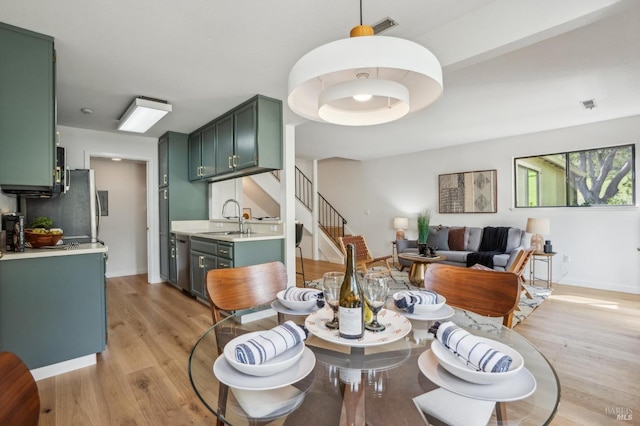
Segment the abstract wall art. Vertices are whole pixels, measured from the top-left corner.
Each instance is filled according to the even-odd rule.
[[[483,171],[477,171],[439,175],[439,213],[497,213],[497,170],[485,170]]]

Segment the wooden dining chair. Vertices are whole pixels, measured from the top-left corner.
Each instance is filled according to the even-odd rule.
[[[511,328],[512,324],[514,311],[518,305],[520,293],[520,284],[518,276],[514,273],[510,272],[489,271],[471,268],[467,268],[435,263],[426,270],[424,281],[424,287],[444,296],[449,305],[490,317],[502,317],[504,326]]]
[[[339,237],[339,242],[343,255],[346,256],[346,244],[353,244],[355,247],[356,265],[356,269],[360,269],[363,273],[367,273],[370,266],[377,263],[383,263],[391,276],[391,270],[388,260],[394,256],[390,255],[386,255],[381,257],[373,257],[365,241],[364,236],[360,235],[355,235],[353,236],[347,236]]]
[[[286,267],[282,262],[272,262],[233,268],[214,269],[207,272],[207,296],[211,307],[213,324],[215,324],[222,320],[224,314],[230,311],[247,309],[266,304],[276,299],[278,292],[285,289],[288,281]],[[217,327],[215,331],[219,355],[222,354],[224,346],[236,335],[223,328]],[[228,395],[228,386],[220,382],[217,411],[224,416],[226,412],[226,403]],[[220,426],[226,424],[218,418],[216,424]],[[279,313],[278,317],[280,323],[281,317]]]
[[[281,261],[232,268],[214,269],[207,272],[207,295],[211,306],[213,323],[217,323],[222,319],[223,311],[232,311],[246,309],[269,303],[275,299],[278,292],[285,289],[288,281],[286,267]]]
[[[16,355],[10,352],[0,352],[0,425],[9,425],[34,426],[38,424],[40,408],[40,402],[37,384],[34,378],[29,370],[22,360]]]

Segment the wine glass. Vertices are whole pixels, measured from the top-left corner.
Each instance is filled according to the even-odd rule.
[[[325,323],[325,327],[332,329],[338,329],[338,320],[337,313],[339,305],[339,296],[340,290],[344,277],[344,272],[328,272],[323,275],[323,284],[322,284],[325,302],[332,308],[333,314],[333,319]]]
[[[365,328],[370,331],[377,332],[383,331],[386,327],[377,321],[377,315],[386,302],[389,285],[389,276],[383,274],[373,273],[365,274],[363,290],[365,300],[374,315],[370,323],[365,324]]]

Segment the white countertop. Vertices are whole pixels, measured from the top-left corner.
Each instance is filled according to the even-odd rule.
[[[224,234],[225,231],[236,231],[239,227],[237,221],[233,220],[215,220],[181,221],[173,221],[171,224],[171,232],[180,235],[225,241],[238,243],[265,240],[284,239],[284,234],[282,231],[282,222],[278,221],[265,221],[249,220],[244,222],[244,229],[248,229],[252,231],[245,234]]]
[[[0,257],[0,262],[4,261],[25,259],[46,257],[61,256],[75,255],[95,253],[104,253],[108,252],[108,247],[98,243],[82,243],[84,244],[79,244],[77,248],[70,249],[66,249],[62,246],[59,248],[25,248],[25,252],[2,252],[2,257]]]

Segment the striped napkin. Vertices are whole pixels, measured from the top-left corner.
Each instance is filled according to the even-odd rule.
[[[438,340],[468,366],[472,367],[478,371],[491,372],[504,372],[508,371],[512,361],[511,357],[493,348],[486,341],[479,338],[464,330],[451,321],[440,324],[436,323],[437,328],[436,337]]]
[[[307,331],[290,320],[283,324],[279,325],[268,331],[235,346],[235,356],[237,361],[244,364],[262,364],[271,359],[292,348],[307,338]]]
[[[414,311],[414,305],[419,304],[425,305],[432,304],[436,304],[438,297],[437,293],[427,290],[422,291],[408,290],[404,290],[398,292],[393,295],[395,306],[400,309],[412,314]]]
[[[282,297],[284,300],[295,301],[306,301],[315,299],[319,308],[321,308],[325,305],[323,292],[315,289],[305,288],[292,287],[288,287],[285,291]]]

